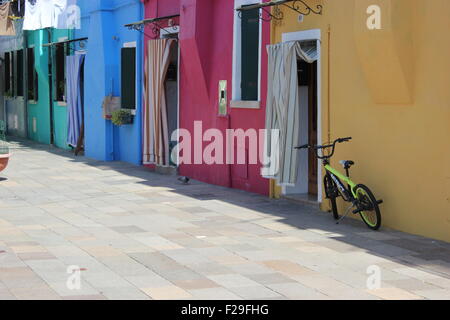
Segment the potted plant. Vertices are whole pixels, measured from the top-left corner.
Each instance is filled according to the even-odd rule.
[[[117,126],[127,125],[128,124],[132,124],[133,122],[133,115],[130,109],[119,109],[119,110],[115,110],[112,114],[112,118],[111,119],[113,124]]]

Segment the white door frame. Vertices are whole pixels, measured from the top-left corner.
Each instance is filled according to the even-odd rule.
[[[282,33],[282,42],[297,41],[302,41],[315,40],[317,43],[318,56],[317,67],[317,114],[318,112],[317,121],[317,140],[319,144],[322,140],[322,104],[322,83],[321,79],[322,75],[321,70],[322,70],[321,43],[321,29],[312,29],[310,30],[301,31],[286,33]],[[321,181],[322,181],[322,163],[318,158],[318,170],[317,174],[318,180],[318,196],[317,200],[320,204],[323,200],[322,193],[323,189]],[[283,193],[285,193],[285,188],[283,188]]]

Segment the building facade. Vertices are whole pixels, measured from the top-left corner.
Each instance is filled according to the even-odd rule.
[[[14,17],[13,22],[15,26],[15,36],[0,37],[0,49],[3,61],[2,66],[2,103],[4,107],[4,116],[9,134],[24,138],[29,138],[38,142],[55,145],[60,148],[68,149],[67,140],[67,125],[65,63],[65,57],[68,53],[63,48],[50,45],[51,44],[70,39],[72,31],[67,29],[47,28],[35,28],[31,30],[25,30],[23,16]],[[22,0],[22,13],[24,4]]]
[[[384,226],[407,232],[450,241],[450,235],[450,170],[446,164],[450,158],[450,150],[447,146],[450,133],[450,97],[448,88],[450,63],[447,58],[450,47],[450,38],[445,34],[450,27],[450,2],[445,0],[344,0],[336,1],[308,0],[308,4],[314,9],[319,5],[323,6],[322,14],[302,15],[283,6],[279,7],[285,17],[281,20],[272,22],[272,44],[290,41],[315,41],[319,48],[320,56],[318,62],[317,76],[318,94],[314,102],[318,111],[317,136],[318,141],[327,142],[339,137],[353,136],[352,143],[340,144],[332,161],[335,166],[339,166],[338,160],[351,159],[357,162],[351,173],[354,179],[371,186],[376,196],[384,200],[382,212]],[[329,205],[318,182],[318,199],[325,211]],[[277,188],[279,195],[290,191],[285,188]],[[312,83],[304,83],[305,88]],[[340,210],[345,210],[342,203]],[[306,172],[304,178],[309,179]]]
[[[449,59],[450,38],[445,35],[450,26],[448,0],[313,0],[278,2],[262,0],[79,0],[81,27],[70,30],[48,28],[22,33],[18,21],[17,36],[0,38],[3,79],[9,75],[1,91],[6,97],[2,106],[9,133],[67,149],[68,129],[67,89],[61,81],[72,75],[59,62],[67,56],[83,55],[82,76],[84,147],[86,156],[105,161],[117,160],[147,166],[160,172],[171,172],[209,183],[277,197],[299,197],[329,209],[322,185],[324,173],[320,163],[311,154],[294,152],[295,142],[318,144],[349,136],[353,137],[352,143],[340,144],[332,161],[336,167],[339,160],[352,159],[357,163],[351,172],[354,179],[370,186],[378,198],[383,199],[382,212],[384,226],[412,233],[450,241],[450,170],[446,165],[450,156],[447,139],[450,135]],[[268,103],[279,84],[275,83],[268,54],[270,47],[297,42],[307,54],[291,64],[288,71],[298,81],[289,93],[296,102],[291,114],[282,115],[296,118],[285,135],[290,139],[283,152],[286,177],[263,176],[260,162],[251,164],[250,136],[243,142],[245,163],[206,163],[203,156],[214,138],[204,133],[211,129],[227,138],[228,130],[262,130],[268,127]],[[135,120],[122,126],[114,125],[105,114],[112,101],[120,101],[115,106],[130,113]],[[184,142],[182,131],[192,134],[190,161],[174,156],[177,146]],[[225,144],[222,151],[226,153],[230,146]],[[340,202],[340,211],[346,210]]]
[[[85,152],[86,156],[103,161],[123,161],[139,165],[142,163],[142,69],[143,37],[141,33],[128,30],[124,25],[132,21],[141,20],[143,16],[143,6],[140,0],[114,0],[108,1],[94,0],[78,0],[78,5],[81,9],[81,28],[75,30],[74,39],[88,38],[84,48],[77,47],[77,51],[81,54],[85,54],[84,79],[84,90]],[[121,126],[112,125],[112,121],[104,118],[102,107],[105,97],[121,97],[121,108],[130,110],[134,117],[133,123]],[[128,94],[128,104],[124,104],[125,99],[124,92]],[[132,53],[124,58],[124,51]]]
[[[174,111],[168,118],[169,129],[181,129],[193,133],[197,130],[201,135],[209,129],[219,130],[225,137],[227,129],[241,130],[256,129],[263,129],[265,121],[265,97],[267,78],[267,57],[265,46],[270,40],[270,24],[261,22],[253,17],[243,17],[249,27],[244,30],[242,26],[242,18],[235,9],[252,1],[238,0],[234,1],[226,0],[146,0],[145,5],[145,16],[147,20],[157,20],[147,24],[145,41],[146,57],[152,42],[167,38],[175,39],[179,52],[175,59],[177,79],[177,83],[166,83],[166,88],[175,85],[172,92],[177,92],[177,101],[168,101],[167,108]],[[207,164],[193,156],[190,163],[179,163],[178,168],[180,174],[205,182],[269,195],[269,181],[263,178],[260,173],[261,167],[258,163],[232,164]],[[170,164],[156,160],[151,155],[146,159],[150,165],[163,166]],[[243,70],[242,58],[251,60],[249,69]],[[249,35],[257,37],[246,46],[242,36],[252,39]],[[200,154],[208,146],[206,140],[201,146]],[[156,73],[149,64],[148,74]],[[245,92],[240,87],[245,82]],[[152,32],[156,24],[158,32]],[[246,146],[246,158],[248,158],[248,146]],[[244,72],[247,78],[243,78]]]

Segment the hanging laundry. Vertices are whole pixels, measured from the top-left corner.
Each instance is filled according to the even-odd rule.
[[[6,2],[6,3],[0,5],[0,36],[14,36],[15,34],[15,29],[13,21],[10,17],[11,10],[10,6],[10,2]]]
[[[27,0],[25,4],[25,13],[24,17],[23,30],[37,30],[41,28],[40,11],[41,13],[40,6],[37,0]]]
[[[26,0],[25,5],[24,30],[37,30],[47,28],[67,29],[72,28],[73,22],[71,21],[74,9],[78,14],[77,18],[79,18],[79,10],[76,4],[76,0]]]

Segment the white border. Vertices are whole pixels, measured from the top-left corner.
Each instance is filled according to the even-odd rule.
[[[319,144],[322,140],[322,75],[322,66],[321,43],[321,29],[312,29],[310,30],[293,32],[289,33],[282,33],[282,42],[297,41],[301,41],[316,40],[317,42],[318,57],[317,66],[317,110],[318,114],[317,121],[317,137]],[[321,181],[322,181],[322,165],[321,160],[318,160],[318,202],[320,203],[323,201],[322,192],[323,189]],[[283,188],[283,194],[285,194],[285,188]]]
[[[137,42],[135,41],[131,42],[129,42],[123,43],[123,48],[136,48],[136,59],[135,63],[136,67],[135,88],[136,93],[135,94],[135,110],[131,109],[131,113],[134,115],[136,115],[137,110],[138,106],[138,99],[139,91],[138,84],[139,86],[138,79],[139,69],[140,65],[139,65],[138,61]],[[113,92],[114,88],[113,87],[111,91]],[[122,65],[122,60],[121,63]],[[121,85],[122,87],[122,82]]]

